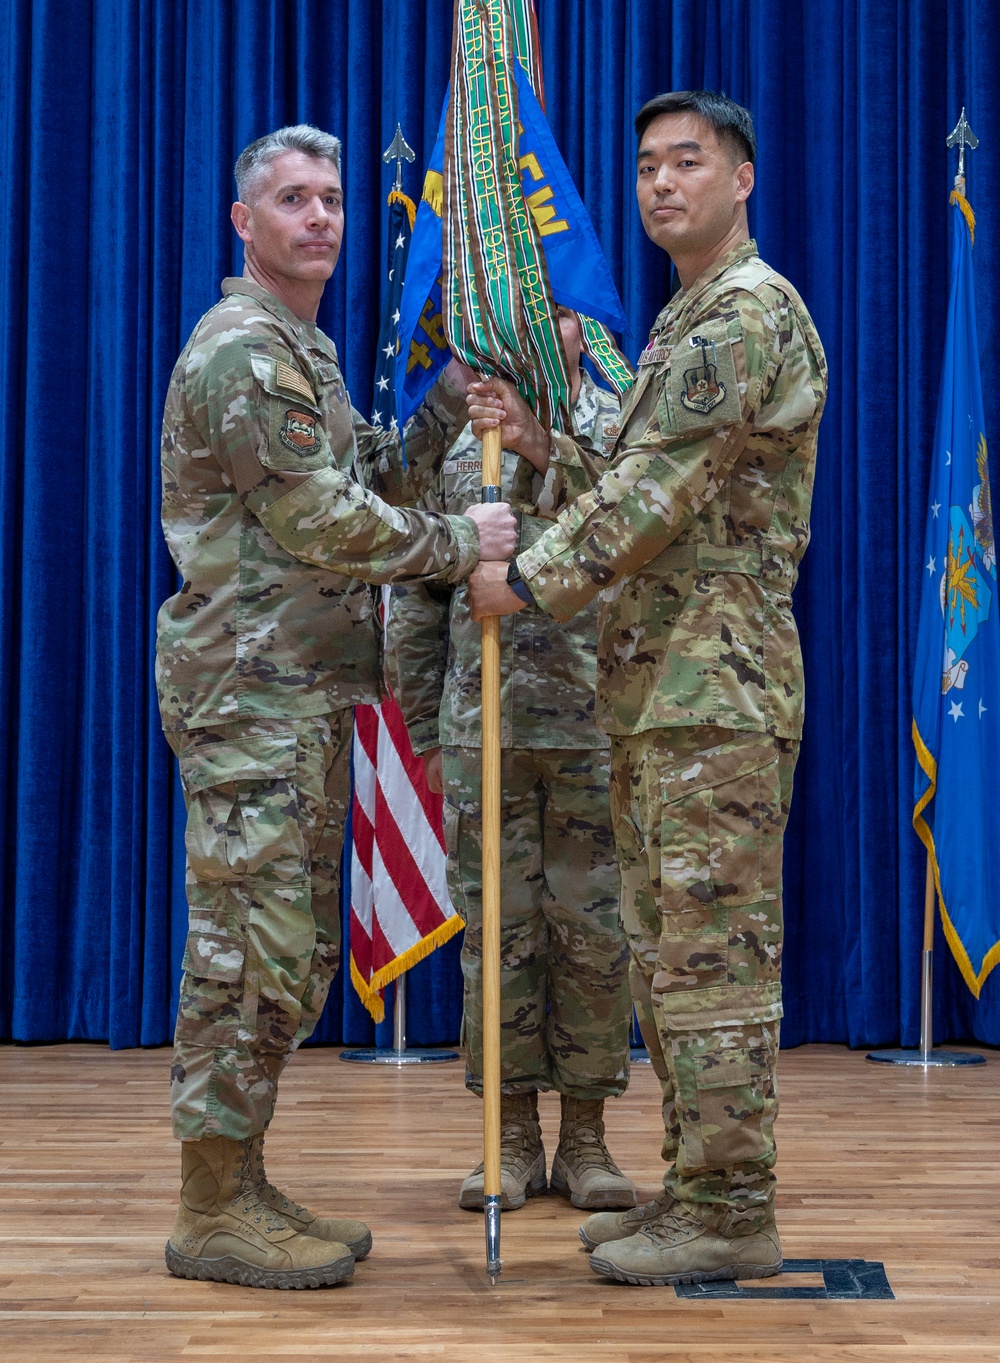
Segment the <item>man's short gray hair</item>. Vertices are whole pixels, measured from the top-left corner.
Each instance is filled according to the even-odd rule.
[[[330,160],[339,172],[341,161],[341,144],[339,139],[311,125],[301,124],[281,128],[249,144],[240,155],[235,166],[235,177],[239,202],[249,204],[267,167],[280,156],[289,151],[298,151],[315,158]]]

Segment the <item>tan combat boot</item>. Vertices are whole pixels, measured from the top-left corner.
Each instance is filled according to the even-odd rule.
[[[774,1222],[773,1207],[749,1209],[741,1213],[707,1205],[675,1201],[671,1208],[627,1238],[601,1244],[590,1256],[590,1264],[595,1272],[632,1285],[670,1285],[703,1281],[732,1280],[766,1277],[782,1271],[782,1250]]]
[[[220,1137],[182,1142],[182,1191],[176,1224],[166,1247],[166,1266],[175,1276],[266,1288],[304,1288],[331,1285],[352,1277],[355,1261],[346,1246],[301,1234],[261,1202],[251,1174],[249,1141],[232,1141]]]
[[[306,1208],[292,1201],[269,1182],[265,1171],[263,1150],[265,1137],[262,1133],[250,1140],[250,1156],[252,1180],[262,1203],[280,1216],[287,1224],[300,1233],[329,1242],[345,1244],[357,1262],[363,1259],[371,1252],[372,1236],[368,1227],[360,1220],[345,1218],[330,1219],[318,1217]]]
[[[598,1213],[587,1218],[579,1229],[579,1237],[589,1251],[601,1244],[630,1237],[635,1234],[648,1222],[657,1218],[667,1211],[676,1199],[671,1192],[663,1190],[657,1197],[640,1206],[624,1211]]]
[[[561,1117],[559,1143],[553,1162],[550,1182],[553,1190],[569,1198],[573,1206],[585,1209],[612,1208],[634,1208],[636,1203],[635,1188],[614,1163],[605,1145],[605,1131],[603,1118],[604,1100],[583,1100],[561,1095]]]
[[[501,1095],[501,1210],[506,1211],[521,1208],[528,1197],[544,1191],[546,1186],[546,1166],[539,1122],[536,1091],[512,1095]],[[463,1209],[482,1210],[484,1203],[484,1167],[482,1163],[461,1184],[459,1204]]]

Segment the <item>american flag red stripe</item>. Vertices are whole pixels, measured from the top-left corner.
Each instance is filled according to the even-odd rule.
[[[353,845],[351,873],[351,976],[360,998],[377,1022],[385,1016],[381,991],[387,984],[465,926],[451,903],[446,881],[441,797],[428,791],[422,761],[413,754],[403,717],[396,702],[389,696],[380,705],[355,707]]]

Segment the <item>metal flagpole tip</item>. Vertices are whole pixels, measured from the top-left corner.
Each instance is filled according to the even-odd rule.
[[[487,1195],[484,1200],[484,1209],[488,1276],[492,1285],[496,1285],[502,1269],[500,1257],[500,1237],[501,1197],[497,1195]]]
[[[349,1063],[368,1064],[400,1067],[418,1064],[453,1062],[461,1059],[458,1052],[446,1050],[411,1048],[398,1050],[394,1048],[360,1048],[341,1051],[340,1059]]]
[[[985,1057],[975,1053],[944,1051],[935,1049],[927,1052],[916,1049],[888,1049],[870,1052],[865,1060],[877,1063],[928,1068],[949,1067],[985,1064]]]

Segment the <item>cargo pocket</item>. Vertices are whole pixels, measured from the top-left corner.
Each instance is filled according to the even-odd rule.
[[[257,876],[287,882],[300,879],[307,873],[305,847],[295,786],[296,742],[294,734],[248,736],[193,747],[179,754],[180,772],[189,806],[185,841],[191,875],[200,883],[228,883]]]
[[[189,930],[182,962],[183,971],[175,1034],[177,1041],[215,1048],[234,1044],[240,1025],[253,1027],[254,1017],[246,1017],[248,1001],[255,1015],[255,999],[246,1000],[244,984],[247,946],[237,922],[233,921],[230,932],[207,925]]]
[[[720,752],[706,756],[696,753],[687,764],[669,767],[661,777],[660,914],[661,940],[657,989],[663,991],[712,988],[737,982],[729,960],[735,909],[779,898],[783,823],[777,750],[772,740],[752,736],[724,744]],[[739,983],[750,983],[741,968]],[[771,962],[763,961],[765,976]]]
[[[764,1130],[765,1092],[770,1085],[770,1072],[765,1051],[752,1047],[721,1050],[704,1048],[705,1042],[684,1040],[674,1042],[678,1114],[683,1135],[686,1171],[729,1168],[745,1162],[760,1160],[769,1153],[772,1144],[769,1133]]]

